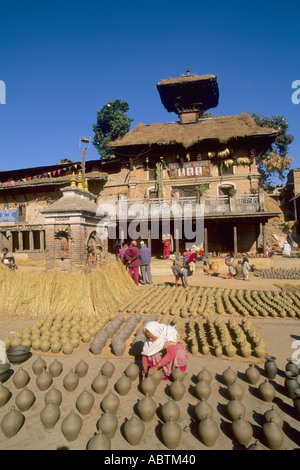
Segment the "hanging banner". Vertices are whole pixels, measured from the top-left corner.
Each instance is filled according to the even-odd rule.
[[[169,164],[170,179],[187,178],[194,177],[203,177],[210,176],[210,161],[198,161],[194,162],[184,162],[183,164],[177,163],[173,163]]]
[[[18,209],[14,209],[10,210],[0,210],[0,223],[17,222],[18,222],[18,216],[19,212]]]

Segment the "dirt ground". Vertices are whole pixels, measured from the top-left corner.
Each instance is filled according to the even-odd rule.
[[[274,405],[276,410],[283,420],[284,441],[281,450],[300,449],[300,433],[299,418],[294,408],[292,399],[288,397],[284,385],[285,376],[284,372],[287,359],[299,349],[298,357],[300,360],[300,338],[299,319],[285,318],[251,318],[268,347],[268,353],[276,357],[278,372],[275,379],[270,380],[277,391],[273,402],[264,402],[257,387],[266,379],[264,368],[264,360],[252,357],[248,360],[237,356],[230,358],[198,355],[197,357],[189,356],[187,374],[184,380],[186,391],[182,399],[177,403],[180,408],[180,415],[178,421],[182,433],[180,442],[176,450],[183,452],[186,450],[196,454],[201,450],[244,450],[257,440],[264,451],[269,449],[263,433],[264,413]],[[110,390],[119,396],[120,404],[116,414],[118,421],[118,428],[115,435],[111,440],[111,451],[127,451],[127,455],[134,455],[136,450],[170,452],[164,443],[161,434],[162,421],[161,406],[169,400],[171,381],[161,381],[152,397],[156,402],[157,410],[151,422],[146,422],[143,435],[138,446],[131,446],[127,441],[124,434],[124,422],[137,414],[137,402],[145,397],[140,388],[140,377],[133,381],[129,393],[121,397],[115,389],[116,381],[120,378],[128,365],[135,360],[140,366],[140,360],[129,355],[129,343],[123,357],[117,359],[107,347],[99,356],[93,356],[89,350],[89,343],[82,348],[70,356],[56,357],[63,364],[63,372],[59,377],[53,378],[53,383],[56,388],[62,391],[63,397],[60,407],[60,417],[53,429],[46,430],[40,421],[40,412],[45,406],[44,397],[47,392],[38,389],[32,366],[39,354],[33,354],[24,364],[11,366],[11,376],[4,384],[11,392],[11,397],[7,403],[0,408],[0,422],[15,404],[15,399],[20,391],[13,383],[13,376],[21,368],[29,372],[30,380],[27,387],[34,392],[36,399],[29,411],[24,411],[25,421],[22,427],[14,437],[7,438],[0,427],[0,450],[53,450],[65,448],[72,450],[85,450],[88,442],[97,431],[97,422],[102,415],[101,400]],[[219,433],[216,443],[212,448],[205,447],[198,434],[198,422],[195,416],[194,409],[199,400],[195,394],[196,375],[204,367],[210,371],[213,378],[211,385],[211,394],[207,400],[213,409],[213,419],[218,424]],[[237,373],[238,381],[243,388],[244,394],[242,401],[246,409],[245,419],[252,425],[253,435],[246,446],[239,444],[233,436],[231,421],[225,408],[229,400],[228,389],[222,380],[222,374],[229,366]],[[219,277],[204,275],[202,264],[198,264],[194,275],[190,278],[190,284],[194,286],[223,287],[274,290],[288,283],[299,287],[300,281],[265,279],[251,275],[248,282],[239,279],[227,280],[225,270]],[[86,416],[82,416],[82,427],[76,441],[68,442],[61,431],[61,423],[71,410],[80,415],[76,407],[76,399],[85,387],[94,397],[94,404],[90,413]],[[92,382],[107,359],[114,364],[115,370],[104,393],[98,395],[91,387]],[[89,366],[87,375],[79,380],[79,384],[74,392],[67,392],[63,385],[63,379],[70,370],[75,368],[82,358]],[[175,281],[170,269],[171,262],[167,260],[154,260],[152,264],[153,282],[157,284]],[[0,317],[0,329],[2,337],[32,324],[37,319],[9,319]],[[300,268],[300,259],[287,259],[277,255],[271,262],[273,267]],[[260,378],[256,385],[249,385],[245,379],[245,372],[250,362],[254,362],[260,373]],[[55,355],[42,355],[48,367],[54,361]]]

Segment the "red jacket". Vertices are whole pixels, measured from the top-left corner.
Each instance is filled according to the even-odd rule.
[[[135,268],[140,266],[139,257],[139,251],[137,247],[133,246],[131,247],[126,249],[124,256],[126,258],[127,262],[127,267]]]

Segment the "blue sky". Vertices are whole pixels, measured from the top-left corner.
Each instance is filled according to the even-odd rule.
[[[177,115],[167,112],[161,103],[156,87],[159,80],[184,74],[189,66],[192,74],[217,74],[220,93],[219,106],[211,112],[216,115],[232,115],[244,112],[258,112],[270,117],[276,114],[284,115],[289,124],[289,132],[295,137],[289,153],[294,157],[293,168],[300,167],[300,105],[292,104],[292,82],[300,80],[299,59],[300,44],[299,25],[300,2],[242,1],[159,1],[143,2],[139,1],[49,0],[0,1],[0,79],[6,84],[6,104],[0,104],[0,169],[5,170],[56,164],[64,157],[80,162],[79,137],[89,135],[93,137],[92,124],[96,122],[97,111],[110,100],[120,99],[128,101],[130,108],[128,115],[133,119],[132,128],[139,123],[169,122],[177,120]],[[87,160],[99,158],[97,150],[93,147],[87,151]]]

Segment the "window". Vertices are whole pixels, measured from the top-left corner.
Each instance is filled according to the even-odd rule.
[[[228,166],[230,167],[221,167],[223,168],[218,167],[218,175],[221,176],[234,175],[234,169],[233,165]]]

